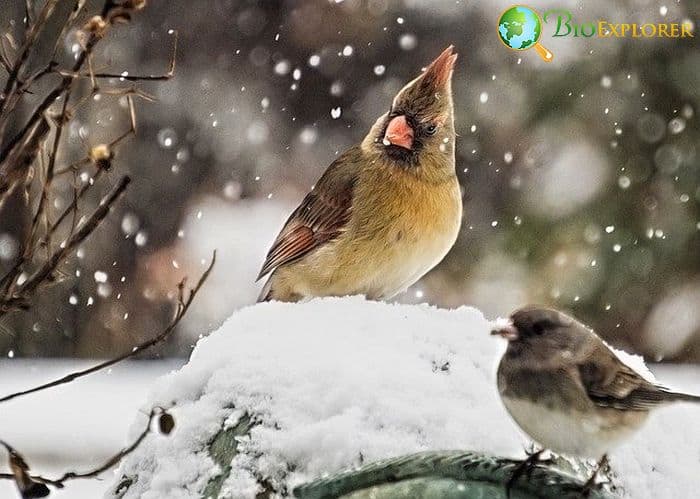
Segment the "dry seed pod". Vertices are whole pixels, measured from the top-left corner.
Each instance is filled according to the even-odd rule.
[[[175,421],[173,416],[167,412],[163,412],[159,417],[158,421],[159,429],[163,434],[168,435],[171,433],[175,426]]]
[[[146,0],[127,0],[124,5],[124,7],[132,9],[136,11],[143,10],[146,6]]]
[[[89,157],[91,162],[96,165],[99,169],[108,170],[111,168],[111,164],[114,154],[112,150],[108,144],[99,144],[92,147],[89,152]]]
[[[103,36],[107,27],[107,22],[100,16],[94,16],[88,20],[83,27],[82,30],[88,33],[90,33],[96,36],[101,37]]]

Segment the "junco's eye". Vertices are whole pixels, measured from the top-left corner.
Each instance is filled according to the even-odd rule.
[[[544,333],[546,329],[546,324],[544,321],[540,321],[533,324],[532,327],[533,332],[537,335],[540,335]]]
[[[437,125],[433,124],[429,124],[425,129],[425,133],[428,135],[433,135],[436,133],[437,129]]]

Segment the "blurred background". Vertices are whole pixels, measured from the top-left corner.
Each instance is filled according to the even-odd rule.
[[[700,128],[698,124],[700,53],[695,38],[671,39],[552,38],[553,26],[545,24],[541,41],[555,54],[554,62],[545,65],[534,51],[515,52],[504,47],[496,34],[496,21],[509,1],[327,0],[266,1],[224,0],[153,0],[131,23],[112,31],[97,52],[94,64],[118,72],[157,74],[167,71],[174,29],[181,35],[175,77],[167,82],[140,84],[157,102],[137,102],[138,134],[119,146],[110,179],[95,200],[124,172],[135,181],[105,223],[61,268],[65,279],[41,292],[31,309],[9,315],[0,326],[0,353],[5,357],[103,357],[127,349],[158,331],[170,320],[177,282],[185,275],[196,280],[217,247],[219,260],[213,275],[171,342],[150,355],[186,357],[197,338],[212,331],[233,311],[254,302],[260,285],[253,282],[268,248],[289,213],[338,154],[360,140],[397,91],[446,46],[453,43],[460,55],[454,77],[458,172],[464,195],[464,222],[458,242],[442,263],[397,300],[410,303],[426,302],[442,307],[477,306],[489,317],[504,316],[514,308],[533,301],[567,309],[597,329],[609,342],[656,360],[700,362]],[[577,21],[651,22],[697,22],[699,2],[635,0],[620,2],[531,1],[541,13],[549,8],[569,8]],[[67,163],[83,156],[90,146],[111,140],[129,126],[124,100],[105,95],[84,107],[69,127],[58,161]],[[17,256],[16,232],[29,214],[9,203],[0,214],[0,269],[7,269]],[[24,1],[1,2],[2,30],[20,30]],[[52,203],[56,211],[70,203],[72,192],[69,181]],[[70,33],[62,54],[69,60],[76,47]]]
[[[171,340],[138,360],[4,407],[0,417],[3,437],[25,452],[35,470],[51,474],[89,467],[113,453],[124,441],[126,431],[155,376],[182,365],[198,338],[211,332],[235,310],[254,303],[260,286],[254,282],[267,250],[288,215],[335,157],[361,139],[398,90],[450,43],[460,55],[454,77],[458,172],[464,195],[464,222],[457,244],[441,264],[396,300],[407,303],[427,302],[441,307],[476,306],[492,319],[528,302],[547,304],[573,312],[613,344],[659,362],[700,363],[700,125],[700,53],[696,39],[552,38],[553,26],[545,24],[541,41],[554,53],[554,62],[545,64],[534,51],[517,52],[506,48],[497,37],[496,21],[511,1],[343,0],[252,1],[248,0],[152,0],[130,23],[112,30],[95,52],[94,66],[120,74],[163,74],[168,68],[175,29],[180,34],[175,77],[166,82],[138,83],[156,102],[137,101],[138,134],[119,144],[108,178],[90,190],[92,206],[126,172],[134,182],[103,224],[61,267],[61,280],[39,292],[30,309],[5,315],[0,323],[0,386],[3,394],[42,382],[95,361],[76,359],[113,356],[160,332],[172,317],[177,282],[187,275],[193,283],[218,248],[218,265]],[[570,9],[577,21],[698,23],[700,2],[686,0],[568,1],[530,1],[541,13],[550,8]],[[90,147],[113,140],[130,126],[126,100],[104,93],[96,96],[72,119],[58,153],[58,165],[82,159]],[[7,202],[0,212],[0,273],[5,274],[19,256],[18,238],[31,215],[17,198]],[[0,31],[21,39],[23,0],[0,1]],[[689,391],[697,391],[697,366],[666,366],[664,378],[685,381]],[[55,497],[97,497],[107,482],[91,480],[69,488]],[[60,178],[50,204],[57,213],[68,205],[73,197],[72,179]],[[79,33],[70,32],[61,53],[68,64],[80,50]],[[0,484],[2,497],[14,494],[10,482]],[[86,10],[94,12],[102,3],[89,0]],[[78,178],[90,183],[89,167]]]

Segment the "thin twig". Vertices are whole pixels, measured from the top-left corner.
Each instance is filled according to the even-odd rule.
[[[29,76],[19,85],[14,95],[14,100],[11,105],[12,108],[18,99],[19,100],[24,93],[30,93],[29,88],[46,75],[55,73],[55,69],[58,63],[52,60],[42,68]]]
[[[2,161],[0,161],[0,206],[4,201],[5,197],[14,189],[16,185],[24,181],[29,173],[31,165],[39,154],[43,143],[50,130],[48,122],[43,117],[23,136],[23,140],[19,142],[8,152],[8,156]]]
[[[104,0],[100,15],[91,17],[81,28],[76,22],[87,0],[70,0],[72,8],[57,37],[47,42],[55,51],[45,67],[30,61],[51,18],[59,0],[45,0],[38,13],[34,12],[34,0],[25,0],[25,29],[19,45],[8,32],[0,40],[0,65],[8,74],[0,99],[0,186],[6,185],[8,193],[24,178],[34,182],[30,166],[38,162],[36,168],[44,174],[39,181],[41,196],[36,206],[29,232],[24,236],[27,242],[10,271],[0,279],[0,318],[8,312],[28,307],[37,291],[55,278],[63,261],[100,226],[130,183],[129,176],[122,177],[88,216],[80,217],[80,200],[98,177],[111,168],[115,148],[128,137],[136,133],[136,120],[133,97],[153,100],[152,96],[135,88],[98,89],[98,78],[118,78],[122,81],[159,81],[171,79],[175,71],[178,37],[176,32],[168,72],[161,75],[132,76],[112,75],[107,72],[95,73],[92,60],[94,47],[115,24],[129,21],[132,15],[144,7],[145,2],[134,0]],[[79,108],[99,91],[111,95],[123,95],[127,97],[130,128],[108,144],[99,144],[91,148],[86,158],[64,169],[56,164],[65,125]],[[148,425],[133,443],[94,469],[84,472],[69,471],[54,479],[32,474],[22,455],[0,439],[9,454],[10,473],[0,473],[0,479],[13,479],[24,497],[43,497],[49,494],[47,485],[61,489],[68,480],[95,477],[112,467],[139,446],[151,430],[154,417],[160,414],[161,424],[165,417],[173,418],[160,407],[150,412]],[[214,252],[211,263],[186,297],[184,278],[179,284],[177,301],[173,319],[157,336],[136,346],[128,352],[87,369],[69,374],[52,382],[3,397],[2,402],[71,382],[136,355],[166,340],[177,327],[212,270],[216,256]],[[55,176],[69,170],[73,176],[73,201],[52,224],[53,214],[49,217],[49,207]],[[58,54],[69,30],[79,28],[80,50],[69,71],[57,71]],[[64,98],[53,137],[49,133],[47,119],[49,111],[60,97]],[[29,110],[27,121],[15,115],[26,94],[41,94]],[[78,166],[91,163],[96,169],[90,183],[82,186],[77,182]],[[72,213],[70,229],[59,246],[51,244],[52,236]],[[90,77],[93,89],[77,91],[79,78]],[[41,93],[36,84],[40,79],[51,76],[41,83],[51,84]],[[11,126],[19,131],[14,136],[6,137],[4,132]],[[39,255],[42,245],[46,250],[46,256]]]
[[[47,0],[39,15],[29,31],[22,45],[6,82],[2,95],[0,95],[0,120],[3,117],[10,93],[18,81],[20,73],[23,68],[39,34],[43,28],[59,0]]]
[[[135,87],[131,87],[129,88],[100,88],[100,93],[102,94],[116,96],[131,96],[138,97],[148,102],[152,102],[156,101],[156,97],[142,90]]]
[[[104,170],[99,168],[91,178],[92,182],[87,182],[78,189],[76,191],[75,203],[77,203],[94,184],[100,177]],[[74,211],[74,207],[71,205],[65,209],[58,217],[50,227],[46,235],[48,240],[57,230],[69,214]]]
[[[0,162],[4,160],[8,153],[26,134],[31,128],[43,115],[59,96],[65,92],[71,84],[74,79],[70,76],[63,76],[61,80],[53,90],[51,90],[36,108],[25,125],[21,129],[9,142],[0,154]],[[83,49],[78,56],[72,68],[73,72],[79,73],[98,41],[103,38],[105,32],[99,32],[91,31]],[[5,99],[0,106],[0,139],[2,139],[4,128],[9,120],[3,118],[3,110],[8,100]],[[112,0],[106,0],[103,10],[103,17],[108,14],[111,10],[117,8]],[[40,24],[39,19],[33,28]],[[57,1],[55,0],[48,0],[47,3]]]
[[[9,75],[12,70],[11,63],[5,47],[5,38],[0,36],[0,62],[8,74]]]
[[[13,393],[0,398],[0,403],[6,402],[12,399],[54,387],[69,383],[75,380],[104,369],[136,355],[164,341],[175,329],[187,312],[200,289],[209,276],[213,268],[216,261],[216,251],[214,251],[211,262],[198,281],[194,288],[191,289],[189,294],[186,299],[183,292],[184,286],[184,279],[179,286],[179,292],[180,296],[174,318],[162,332],[153,338],[142,343],[131,349],[130,351],[86,369],[74,372],[56,380],[28,389]]]
[[[56,40],[53,51],[52,60],[56,60],[60,49],[62,44],[66,38],[67,33],[72,27],[75,20],[84,6],[87,0],[75,0],[75,2],[68,19],[64,22],[60,33]]]
[[[75,175],[75,168],[83,164],[93,162],[97,168],[96,172],[92,177],[92,181],[85,184],[78,189],[74,201],[76,206],[67,207],[51,226],[46,235],[48,240],[56,231],[70,212],[77,210],[77,203],[84,195],[88,190],[99,178],[103,172],[109,170],[114,154],[114,148],[129,136],[136,133],[136,119],[132,96],[128,95],[127,97],[129,109],[130,128],[123,133],[107,145],[107,149],[110,155],[110,157],[107,164],[102,164],[98,161],[92,161],[91,155],[56,173],[57,174],[65,173],[67,171],[72,171]]]
[[[71,237],[62,243],[59,247],[41,267],[16,289],[10,289],[11,293],[0,303],[0,317],[10,310],[23,307],[28,297],[32,292],[49,278],[66,255],[89,236],[100,224],[107,215],[111,207],[121,196],[126,189],[131,180],[129,176],[123,176],[117,184],[100,202],[98,208],[85,220]]]
[[[68,109],[72,86],[69,86],[64,95],[64,99],[61,112],[59,116],[54,137],[53,144],[45,174],[45,177],[37,209],[32,221],[32,225],[30,241],[34,238],[39,227],[39,222],[41,217],[44,213],[46,205],[49,199],[49,192],[53,181],[57,154],[62,135]]]
[[[119,79],[123,81],[166,81],[170,79],[174,76],[176,67],[176,59],[179,33],[176,30],[173,34],[173,46],[168,70],[165,74],[151,75],[131,75],[127,72],[119,73],[115,73],[99,72],[93,73],[89,71],[87,73],[83,72],[62,70],[56,70],[57,73],[65,77],[80,78]]]
[[[72,200],[70,204],[69,209],[71,209],[72,215],[71,224],[69,232],[69,238],[73,234],[77,226],[78,218],[78,189],[77,185],[78,179],[77,172],[74,171],[73,174],[73,183],[72,181],[73,193]],[[52,234],[47,226],[46,234],[47,248],[49,245],[50,240]]]
[[[15,39],[14,38],[11,33],[7,32],[2,35],[4,39],[6,39],[10,45],[10,46],[13,51],[17,51],[18,50],[18,46]]]
[[[62,167],[55,172],[55,176],[59,176],[68,173],[77,171],[81,167],[90,163],[90,158],[86,156],[77,161],[66,166]],[[92,177],[95,179],[97,177]]]
[[[153,430],[153,422],[156,416],[161,416],[168,413],[161,407],[154,407],[148,415],[148,421],[145,427],[135,440],[128,446],[124,448],[109,458],[101,465],[88,471],[82,472],[69,471],[65,473],[58,478],[53,479],[44,477],[40,475],[26,475],[34,482],[49,485],[60,489],[64,487],[66,482],[71,480],[80,479],[93,478],[116,465],[125,457],[134,451]],[[24,458],[14,449],[5,443],[0,441],[8,450],[24,462]],[[0,479],[6,479],[15,480],[17,475],[9,473],[0,473]]]
[[[25,17],[24,21],[26,29],[30,29],[35,22],[35,18],[34,9],[32,4],[32,0],[25,0]]]
[[[55,223],[49,225],[46,219],[47,228],[40,243],[47,249],[47,262],[56,261],[51,255],[50,238],[70,213],[76,214],[77,207],[76,203],[94,183],[104,171],[110,168],[114,147],[136,131],[133,95],[150,101],[154,98],[134,87],[127,89],[104,90],[104,94],[125,95],[128,99],[130,119],[130,128],[108,145],[109,154],[107,159],[94,157],[92,149],[87,158],[68,168],[62,168],[55,171],[55,165],[62,127],[65,123],[67,114],[72,114],[81,102],[73,106],[73,110],[68,111],[67,106],[72,88],[75,82],[73,78],[63,77],[59,85],[51,91],[37,107],[22,131],[12,140],[0,154],[0,174],[6,164],[21,164],[7,154],[18,154],[29,149],[26,138],[36,135],[27,127],[38,119],[45,119],[43,114],[63,91],[65,99],[58,123],[40,200],[33,219],[28,244],[13,266],[0,280],[0,317],[9,310],[2,305],[9,305],[14,308],[27,306],[19,301],[24,298],[13,292],[15,282],[27,263],[32,261],[35,247],[31,244],[35,239],[39,224],[46,210],[48,194],[53,177],[83,164],[92,162],[98,168],[91,183],[84,186],[79,190],[77,198],[59,217]],[[89,31],[90,35],[83,45],[83,49],[73,67],[78,72],[85,62],[89,62],[93,47],[104,35],[104,28]],[[141,7],[133,6],[124,7],[109,0],[105,0],[102,13],[109,21],[104,27],[112,24],[118,16],[129,16]],[[30,77],[15,93],[17,99],[33,83],[43,75],[54,72],[55,63],[52,59],[47,66]],[[75,0],[72,11],[65,25],[72,24],[85,4],[85,0]],[[170,66],[174,69],[174,62],[177,44],[176,39],[173,48],[173,54]],[[0,204],[2,201],[2,175],[0,175]],[[0,129],[8,123],[0,120]],[[15,177],[3,176],[6,180]],[[92,95],[97,90],[93,87]],[[52,273],[44,276],[50,278]]]
[[[9,151],[26,136],[29,130],[31,130],[32,126],[42,118],[44,114],[59,96],[63,93],[70,83],[70,79],[64,78],[59,86],[53,89],[36,108],[23,128],[10,140],[5,149],[0,152],[0,162],[4,161]],[[9,120],[0,119],[0,137],[2,137],[3,132],[2,128]]]

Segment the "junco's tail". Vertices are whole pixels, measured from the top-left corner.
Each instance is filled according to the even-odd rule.
[[[700,396],[682,393],[674,392],[666,392],[666,399],[670,402],[689,402],[700,403]]]

